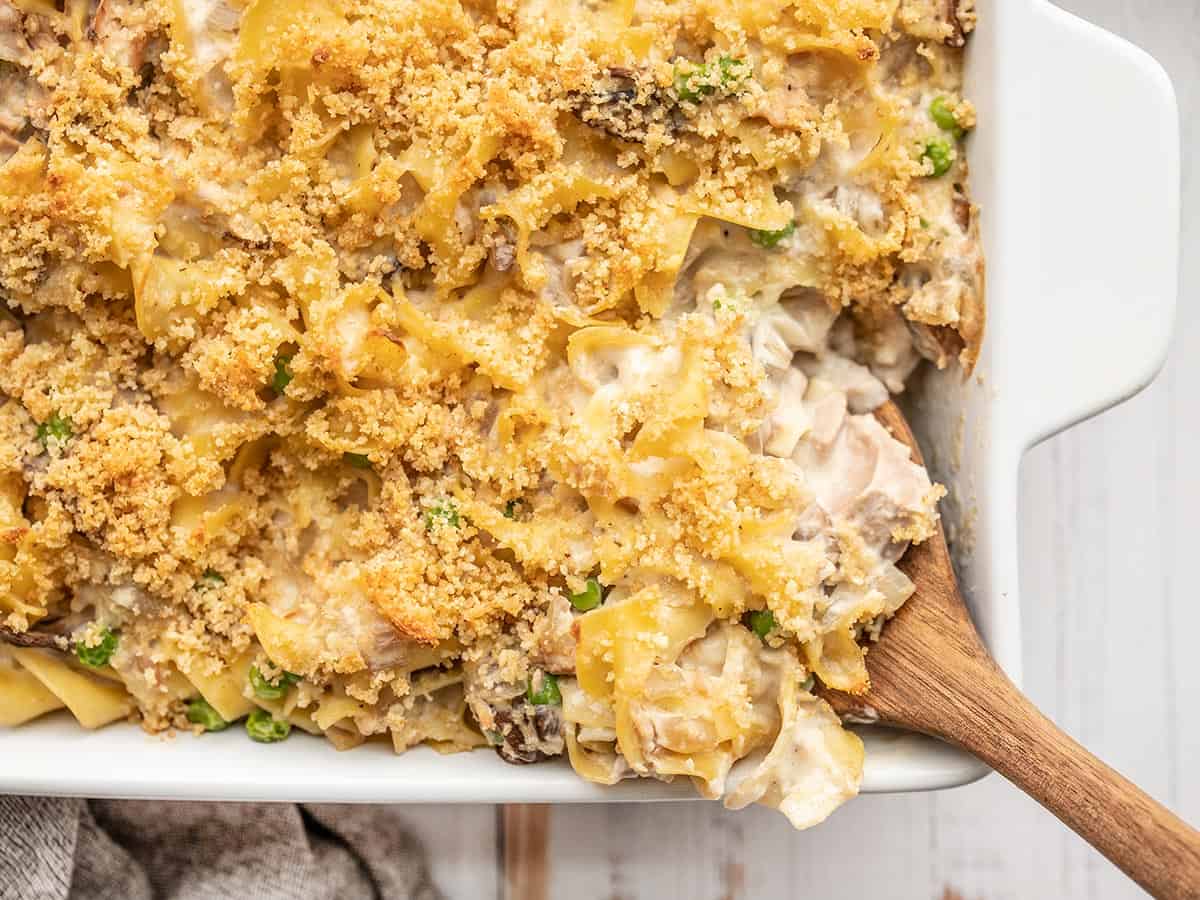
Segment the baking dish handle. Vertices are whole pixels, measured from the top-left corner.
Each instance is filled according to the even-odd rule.
[[[1011,374],[1021,379],[1018,396],[1033,398],[1027,408],[1026,447],[1136,394],[1152,380],[1165,362],[1177,296],[1179,223],[1179,120],[1174,90],[1165,71],[1152,57],[1128,42],[1042,1],[1033,10],[1042,21],[1036,57],[1039,73],[1036,90],[1040,112],[1023,137],[1038,146],[1038,159],[1031,161],[1040,196],[1025,207],[1038,212],[1036,229],[1041,282],[1027,287],[1037,292],[1036,321],[1023,323],[1019,345],[1026,348]]]

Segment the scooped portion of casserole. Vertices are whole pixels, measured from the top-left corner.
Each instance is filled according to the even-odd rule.
[[[607,785],[625,777],[690,778],[705,796],[778,806],[798,828],[818,822],[859,789],[864,749],[811,688],[865,689],[865,649],[914,589],[895,562],[936,528],[939,488],[871,414],[920,364],[973,366],[983,333],[982,264],[963,150],[975,113],[961,93],[962,46],[975,21],[967,0],[179,0],[0,0],[0,724],[15,725],[64,706],[87,728],[130,717],[150,730],[218,731],[241,719],[254,741],[277,742],[298,727],[348,749],[369,740],[455,751],[489,747],[513,764],[566,756],[581,776]]]

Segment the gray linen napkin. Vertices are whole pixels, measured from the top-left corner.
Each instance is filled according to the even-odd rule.
[[[0,900],[290,900],[296,898],[435,900],[441,896],[432,883],[421,848],[389,807],[278,804],[174,803],[147,801],[106,801],[0,796]]]

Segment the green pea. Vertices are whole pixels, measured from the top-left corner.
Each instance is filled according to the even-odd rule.
[[[457,528],[460,524],[460,516],[457,507],[451,499],[442,499],[437,501],[425,511],[424,516],[426,531],[432,531],[436,525],[444,525]]]
[[[747,617],[747,625],[752,632],[762,640],[776,627],[776,621],[773,613],[769,610],[756,610],[749,613]]]
[[[293,356],[282,354],[276,357],[274,365],[275,369],[271,382],[272,389],[278,395],[283,395],[287,387],[292,381],[294,376],[290,366]]]
[[[519,518],[526,504],[524,500],[520,498],[516,498],[507,501],[503,513],[504,517],[514,521]]]
[[[87,645],[81,642],[76,644],[75,648],[77,657],[83,665],[93,668],[100,668],[108,664],[118,645],[118,635],[106,627],[101,634],[100,640],[93,645]]]
[[[603,601],[603,594],[602,587],[596,578],[588,578],[584,591],[570,595],[570,604],[578,611],[585,612],[597,608]]]
[[[256,665],[251,665],[249,672],[249,681],[255,694],[262,699],[273,700],[282,699],[290,688],[302,679],[299,675],[284,671],[277,679],[271,680],[267,679]]]
[[[951,167],[954,161],[954,153],[948,142],[938,137],[927,142],[922,157],[930,162],[932,166],[932,177],[939,177],[945,174]]]
[[[932,101],[929,107],[929,114],[933,121],[942,129],[954,135],[955,139],[960,139],[965,131],[957,121],[951,104],[948,98],[944,96],[939,96]]]
[[[718,67],[720,71],[722,86],[727,86],[731,83],[742,80],[750,75],[749,64],[744,60],[726,55],[722,55],[718,61]]]
[[[795,223],[794,221],[777,230],[766,230],[750,229],[749,234],[750,240],[757,245],[766,249],[774,248],[783,240],[793,234],[795,230]]]
[[[266,709],[256,709],[249,714],[245,726],[248,736],[254,741],[264,743],[271,743],[281,741],[289,737],[292,725],[288,722],[275,719]]]
[[[202,574],[196,583],[196,589],[201,592],[219,588],[226,584],[225,578],[215,570],[208,568]]]
[[[222,731],[228,727],[230,723],[223,718],[212,705],[203,698],[199,697],[188,701],[186,709],[186,716],[189,722],[202,726],[206,732]]]
[[[728,89],[735,87],[750,76],[750,66],[746,61],[726,55],[719,58],[715,66],[706,63],[694,65],[676,65],[674,79],[674,90],[679,99],[695,103],[703,97],[711,95],[719,88]]]
[[[531,676],[527,684],[526,696],[528,701],[535,706],[559,706],[562,702],[561,694],[556,677],[552,674],[547,672],[539,672]],[[540,678],[540,686],[536,690],[534,685]]]
[[[707,65],[701,65],[682,72],[677,65],[674,77],[674,88],[679,99],[691,102],[698,102],[702,96],[708,95],[714,92],[715,86],[705,81],[710,77]]]
[[[73,436],[73,423],[69,417],[62,416],[56,411],[48,418],[37,426],[37,438],[45,450],[51,438],[58,443],[63,443]]]
[[[343,460],[352,467],[362,469],[370,469],[372,465],[369,457],[365,454],[349,452],[343,453]]]

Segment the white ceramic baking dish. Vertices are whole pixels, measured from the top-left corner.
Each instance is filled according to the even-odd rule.
[[[968,91],[979,110],[979,126],[969,140],[974,195],[981,207],[988,266],[989,329],[977,375],[966,381],[947,371],[925,379],[911,412],[937,477],[950,486],[954,501],[946,509],[966,593],[987,643],[1005,670],[1019,682],[1021,661],[1016,535],[1018,462],[1032,444],[1139,391],[1155,375],[1166,355],[1177,285],[1179,140],[1175,99],[1166,73],[1144,52],[1039,0],[978,0],[980,25],[969,48]],[[445,757],[423,747],[397,757],[381,744],[339,754],[324,740],[296,737],[282,747],[253,744],[238,730],[202,737],[154,738],[129,725],[85,733],[62,713],[19,729],[0,731],[0,792],[149,798],[316,801],[527,802],[646,800],[693,796],[689,785],[639,781],[602,789],[579,780],[565,763],[512,767],[486,751]],[[928,738],[864,729],[868,749],[864,791],[936,789],[969,781],[985,772],[981,764]]]

